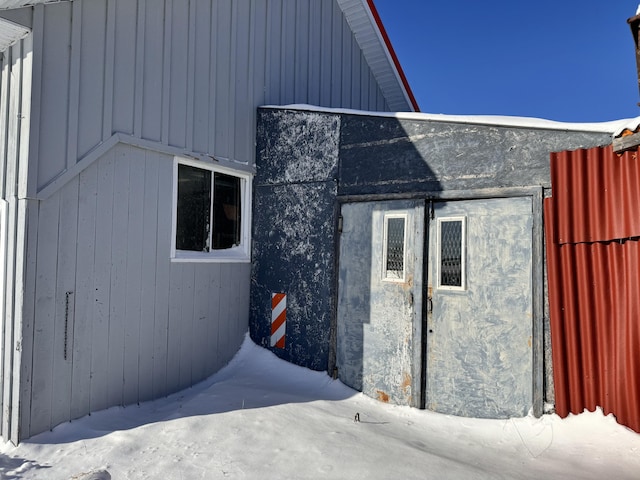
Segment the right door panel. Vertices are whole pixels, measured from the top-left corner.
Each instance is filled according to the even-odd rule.
[[[429,226],[428,297],[425,407],[441,413],[480,418],[503,418],[526,415],[532,405],[532,202],[530,197],[519,197],[435,203]]]

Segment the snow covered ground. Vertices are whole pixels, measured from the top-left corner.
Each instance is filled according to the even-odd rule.
[[[598,412],[561,419],[555,415],[504,420],[483,420],[452,417],[405,407],[391,406],[372,400],[319,372],[314,372],[285,363],[247,339],[236,357],[225,369],[197,386],[161,400],[127,408],[113,408],[58,427],[16,446],[0,445],[0,479],[190,479],[246,478],[251,479],[387,479],[391,478],[450,479],[637,479],[640,475],[640,436]],[[361,421],[353,421],[357,413]]]

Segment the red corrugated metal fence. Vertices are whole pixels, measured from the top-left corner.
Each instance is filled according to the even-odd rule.
[[[640,433],[640,169],[636,152],[628,152],[620,156],[613,153],[611,146],[551,154],[552,197],[545,200],[545,220],[551,329],[556,411],[561,416],[602,407],[605,414],[613,413],[620,422]]]

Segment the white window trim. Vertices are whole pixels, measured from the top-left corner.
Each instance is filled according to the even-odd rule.
[[[382,266],[381,270],[382,276],[382,281],[396,283],[404,283],[406,279],[407,247],[407,239],[408,213],[385,213],[383,219],[383,245]],[[404,219],[403,252],[403,268],[401,277],[389,276],[386,266],[387,266],[388,228],[388,220],[395,218],[400,218]]]
[[[173,175],[172,214],[171,247],[170,257],[172,262],[205,262],[228,263],[249,263],[251,259],[250,245],[251,241],[251,202],[253,176],[248,173],[210,163],[174,156]],[[177,210],[178,188],[178,165],[186,165],[210,171],[230,175],[240,179],[241,222],[240,245],[229,249],[213,250],[206,252],[185,251],[176,249]]]
[[[458,291],[466,291],[467,287],[466,262],[466,224],[467,220],[466,216],[455,216],[451,217],[441,217],[437,218],[437,229],[436,244],[437,256],[436,269],[437,287],[439,290]],[[457,286],[441,285],[441,243],[441,224],[444,222],[450,222],[453,221],[461,221],[462,226],[461,239],[461,286]]]

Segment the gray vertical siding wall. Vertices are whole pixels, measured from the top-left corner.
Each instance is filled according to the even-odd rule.
[[[25,363],[31,363],[22,383],[21,436],[27,437],[63,422],[109,406],[130,404],[159,397],[194,384],[226,364],[235,353],[247,328],[250,264],[182,263],[170,262],[173,157],[126,145],[118,145],[47,199],[31,206],[28,217],[38,235],[29,235],[30,271],[26,287],[25,316],[34,318],[30,337],[24,339]]]
[[[10,123],[19,118],[13,112],[31,112],[27,130],[18,135],[16,124],[6,127],[6,149],[19,149],[30,162],[16,182],[22,194],[9,201],[9,251],[15,274],[7,277],[7,293],[15,290],[13,323],[5,332],[5,345],[17,335],[24,337],[14,351],[4,347],[4,399],[13,398],[13,415],[3,420],[3,437],[17,441],[95,410],[154,398],[193,384],[223,366],[236,351],[248,326],[250,264],[205,264],[170,262],[172,153],[209,160],[211,156],[247,172],[254,169],[256,107],[261,104],[312,103],[329,106],[383,110],[389,109],[337,2],[304,0],[84,0],[40,5],[12,13],[30,20],[34,34],[15,48],[31,48],[22,94],[9,92],[1,109]],[[8,166],[4,175],[16,175],[16,161]],[[11,144],[19,137],[29,149]],[[25,104],[21,109],[14,104],[20,97]],[[5,67],[3,80],[13,73]]]
[[[372,110],[388,110],[387,105],[338,4],[333,1],[301,0],[137,0],[83,0],[35,7],[34,19],[39,66],[34,82],[39,120],[35,125],[38,190],[44,189],[116,131],[192,152],[253,164],[255,148],[255,107],[264,104],[305,103]]]
[[[29,145],[29,114],[31,101],[32,51],[32,35],[30,35],[1,53],[0,62],[1,73],[0,85],[0,218],[2,223],[0,227],[0,323],[0,392],[1,416],[0,429],[2,437],[7,438],[18,432],[18,411],[15,407],[19,400],[17,390],[21,377],[22,324],[23,318],[22,306],[25,259],[25,227],[27,207],[26,195]]]
[[[337,293],[335,280],[337,204],[345,199],[423,197],[475,190],[500,196],[500,189],[536,186],[550,190],[549,152],[589,147],[610,143],[610,134],[601,133],[387,117],[372,115],[264,108],[260,110],[258,121],[257,175],[255,181],[254,239],[250,329],[252,337],[259,344],[269,346],[270,309],[268,293],[289,288],[289,301],[304,306],[289,315],[288,344],[284,350],[276,350],[277,354],[291,362],[320,370],[334,367],[331,353],[334,331],[331,326]],[[553,400],[548,323],[548,308],[544,306],[544,340],[547,400]],[[319,182],[325,187],[319,200],[313,193]],[[305,236],[309,224],[315,226],[319,235]],[[332,166],[318,177],[317,171],[326,161]],[[291,255],[299,251],[311,251],[314,255]],[[282,250],[272,247],[275,240]]]

